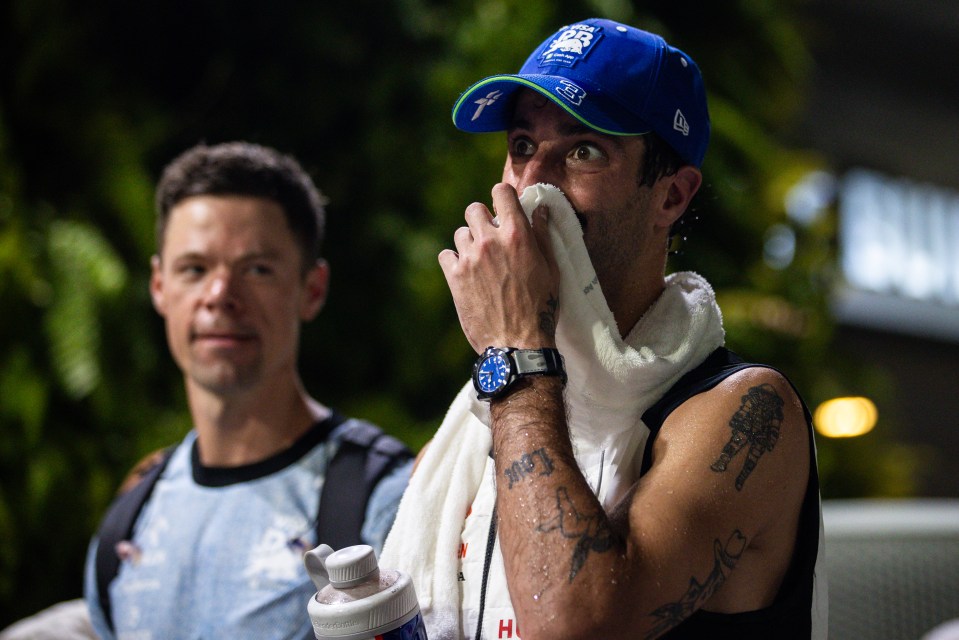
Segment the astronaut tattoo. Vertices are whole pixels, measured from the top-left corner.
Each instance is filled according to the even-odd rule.
[[[725,472],[733,458],[746,448],[746,458],[735,482],[736,489],[741,491],[746,480],[755,468],[760,457],[767,451],[772,451],[778,440],[784,415],[783,409],[784,401],[770,384],[763,384],[752,388],[741,398],[742,404],[729,422],[732,434],[719,456],[710,468],[716,472]]]

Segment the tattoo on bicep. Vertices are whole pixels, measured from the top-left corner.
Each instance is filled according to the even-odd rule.
[[[742,468],[736,479],[735,484],[737,490],[742,490],[746,480],[756,466],[760,457],[767,451],[772,451],[778,440],[784,415],[783,409],[784,401],[770,384],[763,384],[752,388],[743,396],[741,406],[730,420],[729,425],[732,430],[732,435],[717,459],[710,467],[715,472],[725,472],[732,458],[748,445],[748,452]]]
[[[714,564],[712,570],[701,584],[695,577],[691,577],[687,591],[677,602],[666,604],[652,611],[650,615],[657,619],[646,639],[654,638],[677,625],[703,606],[728,577],[746,548],[747,539],[738,528],[729,537],[724,546],[718,538],[713,541]]]
[[[540,324],[540,328],[551,336],[555,336],[556,326],[556,318],[559,304],[559,300],[551,293],[546,303],[548,309],[539,313]]]
[[[613,548],[613,534],[605,513],[601,510],[592,514],[581,514],[570,498],[565,487],[559,487],[556,496],[556,516],[537,527],[537,531],[546,533],[557,530],[565,537],[576,541],[573,552],[569,577],[569,583],[573,580],[586,561],[590,552],[601,553]]]
[[[544,447],[523,455],[519,460],[514,461],[511,465],[504,469],[504,474],[509,482],[508,488],[511,489],[519,482],[527,477],[532,475],[543,476],[548,476],[553,472],[554,468],[553,462],[547,453]]]

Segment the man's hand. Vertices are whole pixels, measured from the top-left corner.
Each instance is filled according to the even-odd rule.
[[[553,255],[547,224],[549,212],[545,206],[534,211],[532,226],[526,218],[514,188],[502,182],[494,186],[492,193],[495,221],[486,205],[474,203],[467,207],[465,214],[467,226],[458,228],[454,234],[455,251],[447,249],[439,253],[439,261],[450,288],[464,334],[478,353],[490,345],[522,348],[555,347],[555,328],[558,315],[559,270]]]

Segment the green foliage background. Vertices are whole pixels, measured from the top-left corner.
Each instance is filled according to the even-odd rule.
[[[700,219],[673,268],[691,268],[709,275],[721,297],[731,345],[748,357],[765,360],[786,369],[812,405],[835,394],[881,388],[885,381],[833,351],[826,301],[833,261],[833,218],[800,230],[797,258],[786,270],[773,270],[762,262],[763,236],[772,224],[785,222],[782,199],[790,184],[823,161],[787,143],[810,64],[795,0],[668,1],[578,0],[356,0],[350,2],[122,1],[11,0],[0,7],[0,470],[0,626],[59,600],[79,596],[85,547],[123,473],[143,454],[178,439],[189,427],[179,375],[167,354],[161,324],[150,307],[147,290],[148,260],[153,248],[152,188],[162,165],[197,141],[254,140],[296,155],[330,198],[326,253],[334,271],[329,305],[303,336],[302,372],[312,394],[348,413],[375,420],[417,447],[427,441],[467,374],[473,355],[462,335],[435,255],[450,242],[467,203],[488,198],[502,166],[502,136],[467,136],[451,127],[450,108],[459,91],[486,74],[516,70],[531,48],[560,25],[598,14],[659,32],[700,61],[709,87],[714,132],[696,212]],[[912,454],[872,436],[854,444],[819,444],[826,495],[872,495],[908,491]],[[887,485],[855,463],[865,453],[898,473]]]

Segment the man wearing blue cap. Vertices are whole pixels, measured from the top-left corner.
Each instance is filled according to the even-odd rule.
[[[593,19],[564,27],[539,45],[516,75],[491,76],[471,86],[456,102],[452,115],[457,128],[472,132],[507,131],[507,154],[502,183],[492,187],[492,209],[476,202],[465,209],[466,225],[454,233],[455,248],[439,255],[465,335],[480,357],[415,472],[384,552],[383,564],[408,570],[414,579],[431,638],[780,638],[825,637],[825,592],[816,568],[822,542],[814,443],[808,411],[786,377],[770,367],[744,362],[725,348],[721,316],[709,283],[693,272],[664,275],[669,237],[702,183],[701,167],[710,132],[703,80],[695,61],[657,36],[610,20]]]

